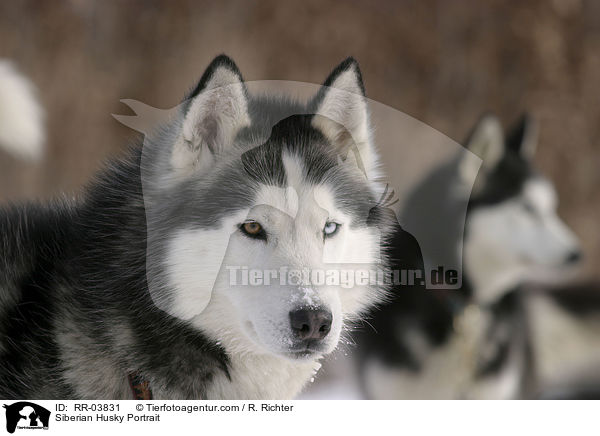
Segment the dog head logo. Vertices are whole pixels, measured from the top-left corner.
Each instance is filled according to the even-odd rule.
[[[31,402],[18,402],[11,405],[4,405],[6,417],[6,428],[9,433],[14,433],[16,429],[48,429],[50,416],[51,412],[43,407]]]

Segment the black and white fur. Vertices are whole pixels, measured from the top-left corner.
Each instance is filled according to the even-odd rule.
[[[507,136],[495,116],[487,115],[479,122],[467,141],[467,148],[483,160],[481,168],[464,154],[456,157],[424,178],[406,202],[401,223],[409,226],[435,212],[435,219],[446,226],[461,225],[453,208],[461,199],[469,198],[463,241],[444,241],[448,236],[432,226],[430,235],[463,255],[463,287],[456,291],[427,290],[420,286],[394,288],[394,301],[373,313],[372,328],[365,327],[358,340],[357,351],[360,356],[360,376],[365,396],[372,398],[514,398],[535,395],[534,356],[530,326],[530,298],[523,290],[526,283],[548,284],[562,279],[580,257],[577,239],[556,214],[556,195],[550,182],[532,168],[531,158],[537,141],[535,127],[528,117],[523,117]],[[394,265],[399,268],[421,254],[396,243]],[[436,198],[444,198],[446,203],[428,204]],[[471,192],[469,182],[475,177],[475,183]]]
[[[0,218],[0,398],[132,398],[127,375],[134,373],[150,383],[154,398],[205,399],[292,399],[319,368],[319,359],[334,349],[347,323],[385,295],[382,288],[369,285],[343,289],[336,285],[313,288],[293,286],[230,287],[224,265],[270,268],[324,268],[329,261],[343,266],[361,257],[362,266],[378,263],[389,225],[377,209],[377,156],[371,140],[363,84],[357,62],[349,58],[333,71],[318,94],[306,104],[279,97],[250,96],[236,65],[227,56],[216,57],[170,122],[145,139],[144,147],[134,147],[128,158],[115,162],[95,178],[76,201],[60,199],[46,205],[29,204],[1,209]],[[327,312],[330,325],[323,336],[305,340],[290,323],[291,313],[298,310]],[[260,223],[264,231],[256,238],[243,231],[244,222]],[[333,222],[337,225],[335,234],[328,238],[323,230]],[[360,159],[346,158],[350,151],[359,153]]]

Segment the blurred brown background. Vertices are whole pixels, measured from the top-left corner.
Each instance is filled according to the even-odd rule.
[[[214,56],[224,51],[236,60],[247,80],[281,79],[320,83],[331,68],[348,55],[356,56],[361,65],[369,97],[411,115],[460,142],[483,111],[494,111],[506,123],[514,122],[522,111],[531,111],[540,122],[541,141],[536,156],[538,167],[556,183],[561,201],[560,213],[583,240],[589,274],[600,264],[600,239],[597,228],[600,224],[600,85],[600,2],[575,0],[533,0],[525,2],[475,1],[332,2],[230,1],[215,2],[179,1],[111,1],[69,0],[0,2],[0,57],[12,59],[37,86],[47,113],[47,156],[41,164],[27,164],[0,153],[0,199],[46,198],[61,192],[75,192],[108,157],[120,153],[136,134],[113,119],[110,113],[129,113],[119,100],[128,97],[162,108],[175,106]]]

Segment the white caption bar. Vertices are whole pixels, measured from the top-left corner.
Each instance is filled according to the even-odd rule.
[[[119,435],[212,434],[267,435],[271,434],[284,435],[330,434],[351,435],[471,435],[541,434],[542,430],[544,435],[585,434],[597,431],[596,413],[599,405],[596,401],[371,401],[122,401],[0,401],[6,407],[0,411],[1,434],[48,436],[53,435]]]

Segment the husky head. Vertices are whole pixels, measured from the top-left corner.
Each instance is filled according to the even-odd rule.
[[[358,63],[348,58],[333,71],[319,91],[306,105],[280,98],[251,96],[235,63],[222,55],[212,62],[170,125],[147,143],[142,164],[147,174],[144,189],[148,221],[148,278],[155,303],[171,314],[192,323],[231,352],[273,354],[293,359],[314,358],[335,349],[345,322],[379,299],[383,291],[371,283],[351,283],[339,279],[359,268],[366,271],[380,262],[381,241],[388,229],[386,214],[378,212],[374,175],[377,169],[376,153],[371,142],[366,101]]]
[[[537,140],[535,127],[528,117],[524,116],[510,134],[505,138],[499,121],[493,116],[486,116],[476,126],[467,143],[467,148],[483,160],[481,168],[474,167],[472,160],[465,159],[459,163],[459,171],[464,179],[472,180],[473,172],[478,172],[471,195],[465,228],[464,256],[466,273],[476,292],[475,297],[483,301],[489,301],[499,297],[498,293],[523,281],[553,281],[568,272],[581,256],[577,240],[571,231],[557,215],[557,196],[551,183],[532,169],[531,162]]]

